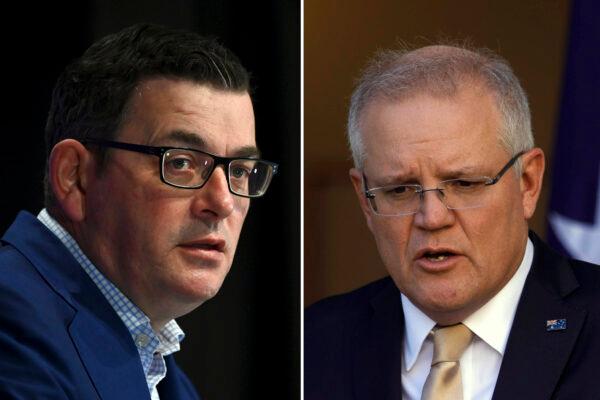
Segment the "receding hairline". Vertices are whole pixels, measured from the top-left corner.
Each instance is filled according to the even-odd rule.
[[[401,96],[409,97],[413,94],[427,93],[445,95],[453,95],[458,88],[451,84],[455,82],[461,85],[468,83],[482,84],[490,93],[494,94],[494,89],[489,84],[481,72],[482,67],[499,59],[493,53],[481,54],[470,49],[441,44],[442,45],[431,45],[415,49],[379,50],[362,73],[355,89],[359,88],[369,77],[378,76],[377,84],[371,84],[362,99],[367,101],[362,104],[363,108],[372,100],[380,97],[393,99]],[[407,68],[401,72],[409,72],[416,75],[414,80],[416,83],[406,87],[399,88],[392,85],[388,88],[384,85],[389,81],[393,83],[400,67]],[[433,83],[439,83],[439,70],[449,77],[445,82],[450,85],[443,88],[435,87]],[[418,71],[424,64],[428,66],[428,71],[422,70]],[[481,52],[488,52],[485,48]]]
[[[361,127],[365,109],[374,102],[384,101],[405,100],[421,94],[429,94],[434,96],[453,97],[462,86],[473,84],[479,86],[494,99],[495,108],[501,115],[504,122],[498,135],[501,142],[511,153],[524,147],[531,147],[533,143],[528,102],[527,97],[508,62],[491,50],[451,43],[431,45],[414,49],[404,45],[398,49],[379,50],[362,71],[353,91],[350,106],[347,130],[349,142],[355,166],[360,168],[365,158]]]
[[[486,85],[484,80],[474,77],[466,76],[458,82],[453,92],[441,92],[425,87],[415,88],[400,96],[388,96],[382,95],[376,96],[369,100],[363,107],[358,121],[361,138],[361,140],[373,133],[365,128],[365,124],[369,119],[369,113],[373,112],[377,113],[382,107],[391,107],[395,110],[395,106],[401,106],[415,102],[428,101],[454,102],[458,105],[464,99],[472,99],[474,95],[479,100],[479,105],[484,104],[485,108],[483,112],[487,113],[490,112],[495,122],[495,128],[493,132],[497,140],[497,144],[502,147],[503,121],[503,117],[493,90]]]

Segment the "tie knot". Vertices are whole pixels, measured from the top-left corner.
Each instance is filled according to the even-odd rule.
[[[466,326],[461,323],[454,325],[434,328],[434,353],[432,361],[432,365],[442,362],[457,362],[471,341],[473,334]]]

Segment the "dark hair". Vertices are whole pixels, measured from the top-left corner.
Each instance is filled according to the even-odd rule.
[[[193,32],[169,29],[161,26],[149,24],[137,24],[98,40],[78,59],[68,66],[59,77],[55,86],[45,130],[47,164],[44,182],[46,207],[53,206],[55,201],[48,179],[48,160],[53,147],[59,142],[68,138],[80,140],[87,138],[113,139],[125,117],[128,102],[133,91],[141,81],[155,77],[170,77],[208,85],[217,89],[238,92],[249,92],[249,75],[236,56],[212,38],[203,37]],[[104,161],[104,151],[98,148],[99,163]]]

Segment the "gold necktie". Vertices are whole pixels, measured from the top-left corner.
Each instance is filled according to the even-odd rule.
[[[451,325],[452,326],[438,327],[434,329],[434,352],[430,371],[425,383],[422,393],[421,400],[463,400],[462,385],[459,360],[468,345],[471,341],[473,334],[465,325],[461,324]]]

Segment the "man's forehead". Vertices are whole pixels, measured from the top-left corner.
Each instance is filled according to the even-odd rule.
[[[440,99],[419,97],[421,98],[402,101],[397,108],[398,102],[389,101],[376,104],[369,112],[362,127],[364,156],[364,167],[369,176],[373,175],[379,177],[378,185],[408,180],[418,181],[425,171],[443,179],[455,177],[490,174],[496,163],[502,161],[508,154],[500,140],[500,121],[494,113],[478,112],[477,107],[461,115],[465,111],[460,102],[450,105],[444,104],[439,108],[432,106]],[[449,100],[439,100],[443,103]]]
[[[181,147],[187,147],[205,151],[209,151],[211,146],[209,142],[205,139],[201,133],[185,131],[183,130],[174,130],[161,137],[159,140],[165,144]],[[228,149],[228,156],[251,157],[260,157],[260,152],[257,146],[251,142],[247,144],[241,144],[233,146]]]
[[[470,138],[474,133],[478,140],[498,141],[501,133],[503,120],[497,107],[495,98],[492,93],[477,86],[465,86],[451,96],[438,96],[427,91],[418,93],[399,99],[383,97],[376,98],[368,104],[361,114],[360,129],[364,142],[373,145],[377,145],[386,140],[392,140],[400,135],[405,145],[442,141],[454,140],[458,141]],[[391,144],[384,143],[385,148]]]
[[[215,104],[210,100],[215,97],[230,96],[242,100],[247,108],[252,109],[252,101],[248,91],[239,91],[217,88],[208,83],[198,82],[190,79],[165,76],[143,78],[133,89],[128,102],[129,107],[140,105],[146,105],[154,103],[158,103],[162,100],[167,100],[171,99],[171,105],[181,107],[186,104],[192,105],[197,108],[208,109]],[[180,102],[173,103],[171,98],[176,97],[181,96]]]
[[[142,141],[149,145],[172,146],[181,146],[199,149],[219,155],[242,155],[255,156],[259,154],[255,144],[254,115],[250,98],[247,92],[236,92],[217,89],[191,81],[166,78],[153,78],[142,82],[134,91],[123,126],[123,139],[127,136],[133,140]]]

